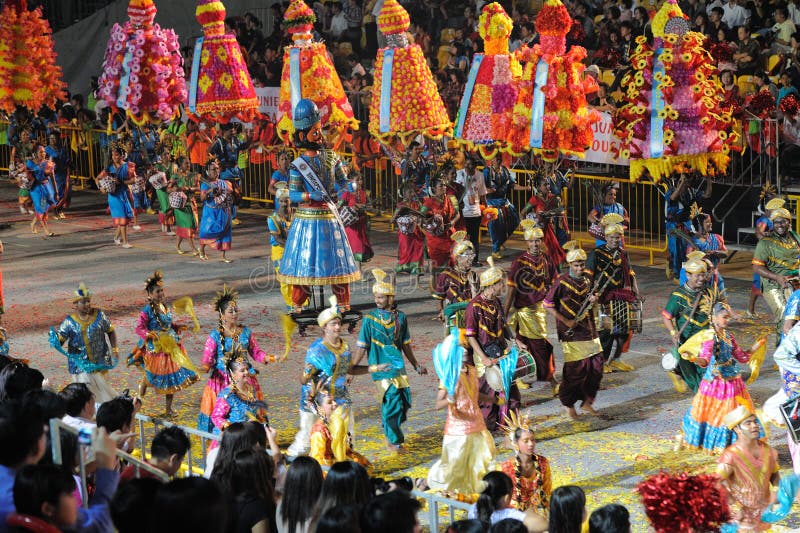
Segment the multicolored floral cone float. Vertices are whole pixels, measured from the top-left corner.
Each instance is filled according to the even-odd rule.
[[[292,121],[293,111],[298,102],[304,98],[309,99],[316,104],[320,112],[322,126],[328,130],[330,139],[335,145],[347,128],[358,129],[358,123],[345,93],[340,79],[332,63],[324,43],[312,41],[312,31],[316,18],[312,9],[301,0],[292,0],[284,16],[284,21],[294,44],[285,48],[278,109],[278,134],[285,143],[289,143],[295,130]]]
[[[524,46],[515,52],[515,58],[524,64],[509,139],[516,153],[531,149],[546,161],[555,162],[560,154],[583,156],[586,149],[591,146],[594,136],[592,125],[600,120],[599,112],[587,107],[586,94],[598,90],[593,77],[583,77],[584,66],[581,61],[586,57],[586,50],[578,45],[566,50],[566,37],[574,23],[561,0],[547,0],[536,18],[536,27],[540,34],[540,43],[532,47]]]
[[[674,0],[666,0],[652,20],[653,46],[649,45],[644,37],[636,38],[637,47],[630,60],[633,70],[622,78],[622,87],[628,87],[623,99],[624,104],[618,111],[615,118],[615,133],[621,140],[621,156],[630,158],[630,178],[637,181],[646,170],[656,183],[683,163],[704,175],[725,171],[729,161],[729,152],[737,137],[732,131],[733,121],[730,110],[721,109],[724,92],[718,78],[716,65],[703,47],[704,35],[689,31],[688,22]]]
[[[499,3],[495,2],[485,5],[479,20],[479,33],[484,42],[484,53],[475,54],[469,73],[456,120],[453,138],[470,149],[480,151],[484,158],[490,159],[496,156],[498,151],[511,152],[512,148],[507,139],[512,123],[512,111],[517,98],[517,81],[521,75],[521,66],[508,51],[508,39],[513,27],[512,21]]]
[[[56,64],[56,55],[53,49],[52,32],[48,22],[42,17],[41,8],[28,11],[26,0],[8,0],[0,13],[0,93],[0,108],[10,114],[16,111],[17,107],[24,107],[35,113],[43,106],[53,108],[57,100],[65,96],[61,69]]]
[[[377,20],[379,29],[386,36],[387,46],[378,51],[375,63],[375,72],[370,109],[369,132],[382,143],[390,144],[397,139],[405,146],[415,137],[422,135],[429,138],[438,139],[450,132],[452,126],[421,47],[416,44],[409,44],[406,34],[410,21],[407,11],[395,0],[385,0]]]
[[[195,42],[188,102],[190,117],[226,123],[234,117],[247,123],[257,116],[259,103],[238,43],[233,35],[224,33],[224,22],[226,14],[224,5],[219,0],[200,0],[196,9],[196,18],[203,28],[204,35]]]
[[[170,120],[180,115],[180,104],[186,102],[187,93],[182,59],[178,37],[172,29],[163,29],[153,21],[157,10],[152,0],[131,0],[128,7],[129,20],[123,25],[116,24],[112,27],[103,65],[104,71],[99,81],[99,95],[113,110],[122,110],[137,124]]]

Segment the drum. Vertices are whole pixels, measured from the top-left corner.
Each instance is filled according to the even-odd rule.
[[[177,191],[169,194],[168,198],[170,207],[175,209],[179,209],[184,208],[186,204],[188,199],[186,193]]]
[[[589,225],[588,234],[597,239],[605,241],[604,229],[602,225],[595,223]]]
[[[214,201],[215,205],[222,207],[229,206],[233,204],[233,199],[229,191],[225,188],[214,188]]]
[[[641,302],[638,300],[629,304],[628,324],[628,328],[633,334],[641,334],[643,329],[642,306]]]
[[[135,194],[139,194],[144,192],[146,183],[143,177],[137,176],[132,184],[129,186],[131,193]]]
[[[667,351],[662,354],[661,365],[664,370],[670,372],[674,371],[679,365],[678,359],[675,356],[671,351]]]
[[[167,186],[168,182],[165,172],[155,172],[149,179],[150,184],[156,189],[159,190],[164,188]]]
[[[514,380],[524,378],[532,375],[536,376],[537,370],[537,366],[534,357],[528,352],[524,350],[520,350],[514,375]]]
[[[434,236],[441,237],[445,236],[447,232],[444,223],[443,217],[440,215],[434,215],[422,221],[420,225],[423,230],[430,233]]]
[[[418,217],[411,215],[399,216],[396,220],[399,232],[405,235],[411,235],[415,233],[418,221]]]
[[[485,369],[484,376],[489,386],[496,391],[504,391],[502,373],[498,365],[494,365]]]
[[[344,226],[349,227],[355,224],[359,220],[358,212],[354,207],[344,206],[339,209],[339,214],[341,219]]]
[[[111,194],[115,192],[116,188],[116,180],[110,176],[106,176],[98,180],[98,186],[100,191]]]
[[[642,314],[641,303],[637,301],[633,302],[628,302],[620,300],[613,300],[605,304],[602,304],[599,308],[597,324],[599,330],[609,331],[613,334],[624,334],[628,332],[637,333],[642,333]]]
[[[27,190],[30,190],[31,186],[31,182],[26,171],[23,169],[18,168],[12,170],[11,177],[19,183],[20,188]]]

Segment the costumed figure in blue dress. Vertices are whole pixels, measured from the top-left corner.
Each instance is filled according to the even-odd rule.
[[[128,226],[134,219],[134,213],[131,196],[128,185],[134,183],[136,178],[135,165],[125,161],[125,151],[119,143],[112,143],[111,154],[112,162],[95,179],[100,191],[106,193],[110,212],[115,229],[114,240],[115,244],[124,248],[131,248],[128,239]]]
[[[224,362],[230,385],[222,389],[216,399],[211,418],[213,425],[213,434],[220,435],[230,424],[256,421],[262,424],[268,424],[267,411],[267,404],[259,396],[259,392],[253,385],[250,373],[250,364],[245,353],[236,347],[231,353],[227,354]]]
[[[606,182],[599,188],[599,198],[601,199],[592,209],[589,213],[587,218],[590,223],[589,234],[596,238],[595,247],[600,247],[605,244],[604,229],[601,222],[604,216],[613,213],[620,214],[623,218],[622,227],[626,232],[630,224],[630,218],[628,212],[622,204],[616,201],[619,184],[615,182]]]
[[[710,282],[721,294],[725,289],[724,280],[719,272],[718,265],[728,255],[722,235],[711,233],[712,225],[711,215],[703,213],[696,203],[691,206],[691,219],[694,230],[691,240],[686,249],[687,257],[694,252],[703,252],[703,260],[709,261],[710,267]],[[687,280],[686,273],[682,268],[679,282],[682,286]]]
[[[126,154],[126,160],[137,168],[144,169],[153,161],[147,157],[147,152],[142,146],[142,138],[139,134],[135,137],[128,135],[124,137],[122,135],[120,141]],[[134,211],[134,220],[133,229],[137,230],[141,229],[135,215],[144,212],[148,214],[154,214],[151,205],[150,200],[147,194],[146,188],[141,188],[136,192],[130,190],[131,200]]]
[[[329,300],[331,305],[318,315],[317,322],[323,331],[323,336],[312,343],[306,352],[303,374],[301,378],[300,413],[300,428],[288,452],[289,456],[306,455],[310,448],[310,435],[312,427],[317,419],[317,415],[310,406],[309,395],[315,382],[326,381],[330,383],[332,397],[338,406],[342,407],[344,419],[349,420],[349,434],[354,435],[354,426],[351,414],[351,400],[346,380],[348,374],[356,375],[369,373],[369,367],[365,365],[357,366],[352,364],[352,354],[347,343],[341,338],[342,316],[335,296],[330,296]],[[377,365],[373,371],[386,371],[389,365]]]
[[[92,294],[82,282],[74,293],[73,300],[75,311],[66,317],[58,328],[50,328],[49,343],[54,349],[67,357],[68,366],[73,382],[86,384],[99,403],[107,402],[117,397],[117,393],[106,380],[106,373],[118,364],[119,351],[115,329],[105,312],[91,305]],[[63,348],[66,341],[66,350]],[[106,336],[111,345],[106,341]]]
[[[201,180],[200,195],[203,206],[198,235],[200,243],[200,253],[199,258],[204,261],[208,259],[204,249],[208,246],[222,252],[222,262],[231,264],[232,260],[226,257],[226,252],[231,249],[232,239],[233,204],[238,190],[233,182],[220,178],[220,164],[217,160],[213,159],[206,164],[206,179]]]
[[[347,184],[344,165],[336,153],[330,150],[322,150],[324,142],[318,108],[311,100],[301,99],[296,106],[292,118],[295,129],[294,144],[304,152],[291,163],[289,187],[291,202],[298,204],[286,241],[286,245],[277,277],[280,282],[292,285],[292,301],[296,308],[301,308],[311,295],[311,286],[330,286],[342,309],[347,310],[350,305],[350,294],[349,283],[361,279],[361,274],[352,252],[334,200]]]
[[[484,170],[484,179],[487,193],[486,198],[487,206],[497,208],[498,217],[488,222],[488,229],[492,243],[492,256],[496,259],[502,258],[501,247],[517,228],[520,222],[520,217],[515,207],[508,199],[509,193],[513,190],[533,191],[531,186],[526,187],[518,185],[509,169],[502,165],[501,159],[499,156],[492,159],[489,164]]]
[[[34,212],[34,217],[31,223],[31,233],[37,233],[37,225],[41,224],[44,235],[51,236],[56,235],[49,230],[47,222],[49,210],[55,205],[54,194],[54,189],[52,181],[55,167],[53,162],[47,159],[46,150],[42,144],[34,143],[32,158],[25,162],[26,169],[30,186],[30,198],[33,204]]]
[[[695,173],[689,174],[681,172],[680,177],[677,181],[672,177],[664,179],[662,183],[664,188],[662,194],[664,198],[665,228],[667,232],[669,260],[667,264],[667,277],[673,279],[679,276],[682,264],[686,261],[686,242],[675,230],[689,233],[689,206],[711,197],[712,180]]]
[[[144,371],[144,375],[139,385],[139,396],[144,397],[149,385],[153,386],[157,393],[165,395],[165,417],[173,417],[172,405],[175,392],[184,389],[198,381],[198,376],[181,343],[180,333],[186,330],[186,326],[175,324],[173,320],[173,314],[164,303],[165,295],[161,271],[156,271],[145,283],[145,290],[148,295],[149,303],[141,310],[136,328],[136,334],[141,338],[136,349],[129,355],[128,364],[141,367]],[[193,307],[189,298],[182,298],[174,302],[173,307],[176,311],[182,310],[194,319]]]
[[[48,158],[55,164],[54,173],[55,199],[56,203],[55,207],[56,213],[55,218],[65,219],[66,217],[63,210],[69,207],[71,198],[71,183],[69,174],[71,163],[70,151],[62,142],[60,136],[54,132],[49,135],[49,145],[45,148]]]

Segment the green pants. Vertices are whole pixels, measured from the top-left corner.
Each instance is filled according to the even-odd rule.
[[[679,363],[678,367],[681,375],[684,381],[694,393],[696,393],[702,380],[705,370],[694,363],[683,358],[679,354],[675,348],[671,351],[677,359]]]
[[[382,402],[381,412],[383,429],[388,442],[394,445],[398,445],[404,443],[404,436],[401,428],[401,424],[406,421],[407,412],[411,405],[411,397],[409,388],[397,389],[394,385],[390,385],[384,394]]]

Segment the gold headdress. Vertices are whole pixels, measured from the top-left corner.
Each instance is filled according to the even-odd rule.
[[[324,310],[318,315],[317,322],[320,327],[324,327],[327,323],[336,318],[341,319],[342,316],[338,309],[338,301],[336,295],[331,295],[329,298],[330,307],[329,307]]]
[[[681,266],[687,271],[685,272],[692,274],[700,273],[704,273],[708,271],[708,267],[707,263],[703,260],[697,260],[693,259],[685,262]]]
[[[766,210],[773,210],[783,208],[785,204],[785,199],[779,197],[775,197],[766,202],[764,206]]]
[[[489,268],[480,274],[479,278],[480,280],[480,287],[483,288],[493,285],[502,280],[504,276],[504,272],[501,268],[494,266],[494,261],[491,256],[487,258],[487,263],[489,264]]]
[[[543,239],[544,235],[542,229],[536,225],[535,221],[528,219],[524,219],[520,224],[523,230],[524,241],[525,239],[527,241],[535,239]]]
[[[733,430],[737,426],[754,414],[746,405],[739,405],[724,416],[722,422],[728,429]]]
[[[388,277],[387,273],[381,269],[376,268],[372,270],[372,274],[375,279],[372,289],[373,294],[378,294],[394,296],[395,294],[395,290],[390,278],[389,282],[385,281]]]
[[[91,291],[87,287],[84,282],[80,282],[79,287],[74,291],[73,302],[74,303],[84,299],[90,299],[92,295]]]
[[[162,271],[156,270],[151,277],[146,279],[144,288],[147,293],[152,293],[156,287],[160,287],[163,286],[163,276]]]
[[[577,241],[569,241],[562,246],[563,249],[567,251],[566,258],[566,263],[571,263],[577,261],[584,261],[587,259],[587,255],[585,251],[581,248]]]
[[[724,292],[719,290],[716,284],[712,284],[705,292],[701,299],[699,310],[709,316],[722,312],[723,311],[732,311],[726,300]]]
[[[515,411],[510,411],[508,415],[505,417],[503,422],[500,427],[502,431],[506,433],[510,441],[514,443],[515,433],[517,430],[521,430],[533,432],[533,427],[532,420],[526,415],[520,415]]]
[[[283,198],[289,198],[289,192],[288,185],[284,182],[278,182],[275,186],[276,191],[274,196],[275,200],[279,200]]]
[[[226,370],[230,373],[230,365],[235,362],[241,362],[245,364],[248,364],[247,352],[240,343],[234,342],[230,350],[224,352],[224,361]]]
[[[474,252],[474,247],[471,241],[467,238],[468,236],[467,231],[460,230],[452,234],[450,238],[454,243],[452,251],[452,254],[455,258],[468,252]]]
[[[622,235],[624,232],[624,228],[622,224],[624,221],[624,217],[617,213],[609,213],[602,217],[600,222],[604,227],[604,234],[607,235],[617,234]]]
[[[792,216],[790,212],[784,207],[779,208],[775,209],[770,213],[770,220],[774,221],[779,218],[782,218],[787,220],[791,220]]]
[[[213,302],[213,307],[218,313],[222,313],[230,303],[237,303],[239,295],[237,291],[230,289],[225,283],[221,292],[217,292],[216,298]]]
[[[687,261],[703,261],[705,258],[705,253],[701,251],[697,250],[691,252],[687,254]]]
[[[759,197],[760,200],[765,200],[768,198],[775,197],[777,194],[777,190],[774,184],[771,184],[768,180],[761,189]]]
[[[694,220],[697,216],[704,215],[708,216],[703,212],[702,208],[698,206],[698,205],[695,201],[690,207],[690,220]]]

